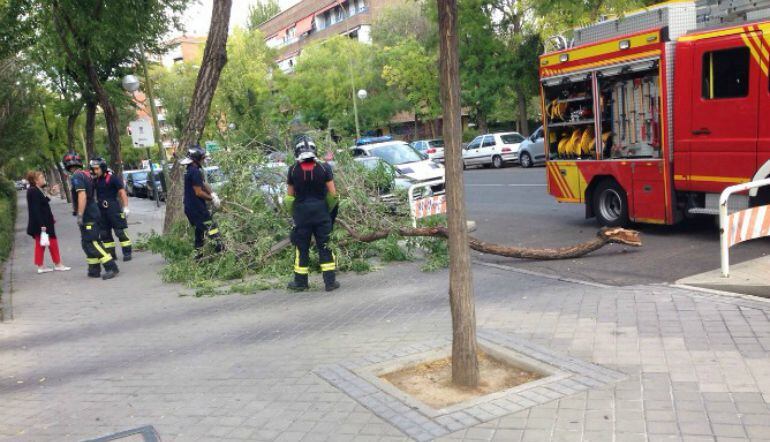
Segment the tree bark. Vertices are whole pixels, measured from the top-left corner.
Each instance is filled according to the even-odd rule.
[[[67,145],[68,149],[73,151],[77,149],[75,149],[75,142],[76,136],[75,132],[77,120],[80,114],[80,109],[74,110],[67,116],[67,129],[66,133],[67,139]]]
[[[463,170],[461,156],[461,141],[462,137],[457,25],[457,0],[437,0],[439,29],[439,68],[440,94],[443,107],[443,134],[445,149],[447,212],[448,227],[447,232],[450,260],[449,294],[452,319],[453,336],[452,353],[452,379],[454,384],[469,387],[477,387],[479,379],[476,332],[475,309],[465,206]]]
[[[95,141],[94,143],[96,118],[97,103],[94,99],[90,98],[86,101],[85,141],[86,154],[89,159],[95,157]]]
[[[215,0],[213,4],[210,28],[189,111],[187,122],[181,134],[175,155],[175,163],[170,175],[164,225],[164,233],[168,232],[175,223],[183,220],[183,188],[182,181],[184,174],[183,168],[179,161],[188,145],[197,143],[202,135],[210,109],[211,102],[217,87],[221,72],[227,61],[226,45],[228,34],[232,0]]]
[[[468,245],[471,249],[483,253],[512,258],[536,260],[551,260],[572,259],[581,257],[591,253],[609,244],[620,244],[639,248],[642,244],[637,231],[618,228],[603,228],[598,231],[595,239],[570,246],[555,248],[526,248],[489,243],[468,235]],[[405,237],[420,237],[425,236],[445,238],[449,238],[449,233],[446,227],[409,228],[405,227],[387,230],[382,230],[366,234],[359,233],[343,220],[338,219],[337,223],[345,229],[356,241],[368,243],[384,239],[393,234]]]
[[[517,93],[518,121],[519,131],[522,135],[526,136],[530,135],[527,114],[527,101],[525,93],[522,87],[518,87],[516,93]]]
[[[123,168],[120,137],[121,133],[119,119],[117,110],[114,105],[110,100],[107,92],[98,76],[95,68],[92,64],[87,67],[89,80],[93,89],[97,96],[101,107],[103,111],[108,134],[108,144],[110,156],[110,166],[116,175],[121,176]]]
[[[481,134],[486,134],[488,131],[488,126],[486,114],[482,109],[477,109],[476,118],[477,127]]]

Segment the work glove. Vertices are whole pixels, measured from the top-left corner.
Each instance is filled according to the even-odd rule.
[[[122,212],[124,215],[124,217],[128,217],[130,211],[128,207],[124,207],[122,210]]]
[[[83,227],[84,226],[84,222],[83,215],[78,214],[77,217],[77,223],[79,227]]]
[[[331,193],[327,193],[325,198],[329,212],[334,212],[337,207],[339,203],[339,197],[336,195],[332,195]]]
[[[221,205],[221,201],[217,194],[216,193],[212,193],[211,195],[212,199],[213,200],[211,200],[214,207],[218,209]]]
[[[289,214],[293,214],[293,210],[295,201],[295,196],[290,195],[286,195],[284,198],[283,202],[284,208]]]

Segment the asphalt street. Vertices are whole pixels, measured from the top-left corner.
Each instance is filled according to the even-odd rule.
[[[465,172],[466,194],[469,219],[477,220],[477,230],[474,235],[486,241],[528,247],[557,247],[570,245],[592,239],[599,227],[594,219],[585,219],[584,206],[577,204],[560,204],[547,193],[544,167],[524,169],[517,166],[500,169],[470,169]],[[651,283],[672,282],[684,277],[718,268],[720,263],[718,227],[713,217],[704,217],[672,226],[663,226],[639,224],[631,227],[641,232],[643,246],[637,249],[615,245],[608,246],[583,258],[573,260],[532,262],[477,254],[477,258],[486,262],[507,265],[548,274],[613,285],[627,285]],[[763,239],[737,245],[731,249],[731,262],[736,263],[766,255],[770,249],[770,240]]]

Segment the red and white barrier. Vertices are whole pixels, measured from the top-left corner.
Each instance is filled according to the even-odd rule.
[[[446,199],[444,194],[438,195],[433,195],[432,193],[428,196],[416,199],[414,194],[416,189],[424,188],[431,192],[431,186],[444,184],[444,180],[432,180],[434,181],[425,182],[412,185],[408,190],[408,195],[410,210],[412,217],[412,226],[416,227],[418,219],[434,215],[445,214],[447,210],[446,207]]]
[[[766,236],[770,236],[770,206],[760,206],[728,214],[727,202],[731,194],[770,185],[770,178],[727,187],[721,194],[719,202],[720,242],[721,254],[721,269],[723,277],[729,277],[729,248],[741,242]]]

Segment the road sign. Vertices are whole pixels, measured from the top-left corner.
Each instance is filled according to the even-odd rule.
[[[206,151],[210,154],[216,152],[220,150],[220,148],[219,144],[213,141],[207,141],[205,143],[205,147]]]
[[[152,126],[149,120],[143,119],[137,119],[129,123],[129,131],[132,138],[133,146],[135,148],[148,148],[155,145]]]

